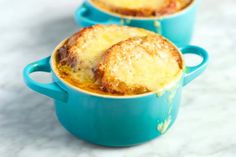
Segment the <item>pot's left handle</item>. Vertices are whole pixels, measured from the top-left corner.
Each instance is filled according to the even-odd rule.
[[[57,100],[64,101],[64,103],[67,99],[68,95],[66,91],[65,91],[55,83],[56,82],[46,84],[37,82],[30,77],[30,74],[34,72],[40,71],[47,72],[51,72],[50,61],[50,57],[48,57],[32,63],[28,65],[24,68],[23,75],[24,80],[27,86],[33,90],[38,92],[42,94]]]

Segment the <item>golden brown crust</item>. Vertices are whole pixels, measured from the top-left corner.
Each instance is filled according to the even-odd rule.
[[[120,42],[108,49],[103,58],[102,62],[99,64],[96,72],[97,78],[101,84],[104,90],[110,93],[118,93],[128,95],[136,94],[140,94],[152,91],[156,91],[160,88],[165,86],[178,76],[181,72],[183,68],[183,62],[180,54],[176,47],[175,47],[168,41],[162,37],[158,35],[151,35],[143,37],[134,37]],[[169,64],[170,68],[165,68],[169,66],[164,64]],[[163,78],[158,78],[161,74]],[[147,79],[158,76],[157,78]],[[153,71],[149,70],[153,67]]]
[[[90,2],[100,9],[108,11],[112,13],[114,13],[125,16],[138,17],[158,17],[172,14],[184,9],[191,4],[193,0],[166,0],[164,1],[162,6],[160,7],[155,8],[154,6],[150,7],[146,7],[132,8],[122,6],[117,6],[110,4],[106,1],[102,0],[90,0]]]
[[[145,93],[151,91],[155,91],[169,83],[170,80],[175,78],[179,72],[183,69],[182,59],[177,49],[164,38],[154,33],[143,29],[124,26],[110,25],[97,25],[80,30],[82,31],[76,33],[62,43],[56,52],[55,56],[58,73],[61,78],[72,85],[84,90],[101,94],[118,95],[131,95]],[[149,73],[157,73],[159,74],[150,78]],[[154,82],[158,82],[158,86],[150,84]],[[140,70],[136,70],[133,65],[135,62],[136,66]],[[119,64],[122,63],[127,66],[124,68]],[[138,59],[133,59],[139,57],[137,56],[142,56]],[[133,64],[130,67],[129,62]],[[115,73],[111,72],[116,69]],[[151,61],[155,59],[155,63]],[[133,70],[133,72],[129,72],[129,70]],[[164,58],[159,58],[164,55]],[[140,77],[140,75],[144,76],[146,77]],[[126,59],[130,57],[132,59]]]
[[[80,88],[86,89],[92,89],[93,91],[101,88],[96,80],[94,73],[97,65],[102,58],[102,56],[108,48],[117,43],[130,37],[139,36],[144,36],[148,34],[153,34],[155,33],[139,28],[129,27],[125,26],[109,25],[95,25],[90,27],[85,28],[78,32],[74,34],[64,42],[64,43],[57,51],[56,56],[57,68],[61,77],[68,82]]]
[[[97,26],[93,26],[84,28],[80,30],[80,31],[73,34],[70,38],[65,41],[64,45],[60,48],[58,50],[56,58],[57,58],[58,66],[62,66],[66,64],[70,67],[72,68],[76,68],[77,63],[77,59],[75,53],[73,49],[74,49],[83,45],[84,41],[80,39],[83,38],[88,34],[86,33],[88,33],[94,29],[97,29],[95,28],[100,27],[98,24]]]
[[[101,33],[109,29],[113,30],[114,32],[118,31],[122,31],[127,34],[129,35],[126,36],[136,36],[135,34],[129,33],[131,32],[129,31],[136,33],[138,37],[141,34],[145,35],[149,34],[153,34],[154,33],[149,31],[141,28],[130,27],[126,26],[110,25],[101,25],[97,24],[99,25],[94,25],[90,27],[87,27],[82,29],[78,32],[74,33],[64,44],[58,51],[58,55],[57,56],[60,63],[60,64],[64,65],[65,64],[69,65],[72,68],[76,68],[75,66],[79,64],[78,61],[78,56],[77,58],[75,57],[79,54],[77,53],[84,53],[82,52],[76,52],[77,49],[81,49],[88,41],[89,40],[93,40],[93,37],[96,37],[96,34]],[[141,32],[140,33],[140,34],[137,33]],[[110,34],[111,36],[113,35],[111,34]],[[129,37],[125,38],[126,39]],[[76,70],[78,69],[73,69]]]

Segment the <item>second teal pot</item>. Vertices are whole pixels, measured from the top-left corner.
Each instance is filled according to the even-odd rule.
[[[130,26],[139,27],[158,33],[169,39],[179,47],[187,46],[190,42],[192,37],[195,21],[196,13],[198,2],[198,0],[194,0],[188,7],[181,11],[172,15],[170,15],[158,18],[142,18],[122,17],[117,15],[106,12],[96,7],[88,1],[86,1],[76,10],[75,15],[75,20],[77,24],[83,27],[90,26],[96,24],[111,24],[126,25]]]

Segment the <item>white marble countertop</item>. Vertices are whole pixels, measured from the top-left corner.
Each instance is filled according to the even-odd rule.
[[[75,9],[81,2],[77,0],[70,1],[64,0],[53,1],[43,0],[38,1],[28,0],[21,1],[17,0],[0,0],[0,67],[1,71],[0,82],[0,157],[50,157],[54,156],[61,157],[167,157],[175,156],[180,157],[236,157],[236,15],[236,0],[228,0],[218,3],[214,0],[201,1],[193,44],[203,46],[209,51],[211,58],[209,66],[206,72],[184,89],[182,103],[179,115],[175,124],[165,135],[148,143],[134,147],[124,148],[106,148],[90,144],[75,138],[65,131],[58,122],[55,115],[52,100],[28,89],[24,84],[22,78],[22,69],[26,64],[44,57],[48,56],[56,45],[64,38],[79,29],[74,23],[72,16]],[[47,79],[40,79],[43,81],[47,81]],[[35,76],[37,80],[40,76]],[[46,78],[48,75],[42,75]]]

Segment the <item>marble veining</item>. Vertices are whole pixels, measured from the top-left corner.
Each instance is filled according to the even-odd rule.
[[[51,1],[43,0],[39,1],[27,0],[22,1],[16,0],[0,0],[0,67],[1,71],[0,82],[0,157],[51,157],[53,156],[62,157],[170,157],[174,156],[181,157],[236,157],[236,38],[236,0],[227,0],[220,2],[213,0],[201,1],[195,30],[194,39],[191,44],[200,45],[208,50],[210,54],[210,62],[207,71],[192,83],[183,88],[183,96],[180,111],[174,126],[161,137],[150,142],[135,147],[121,148],[107,148],[90,144],[75,138],[64,130],[57,121],[52,100],[46,97],[32,91],[25,86],[22,79],[22,70],[25,65],[31,62],[47,56],[52,52],[54,47],[63,39],[79,29],[75,24],[72,17],[74,11],[81,2],[80,0],[66,1],[68,0]],[[43,82],[49,82],[49,74],[40,73],[33,76],[36,79]]]

